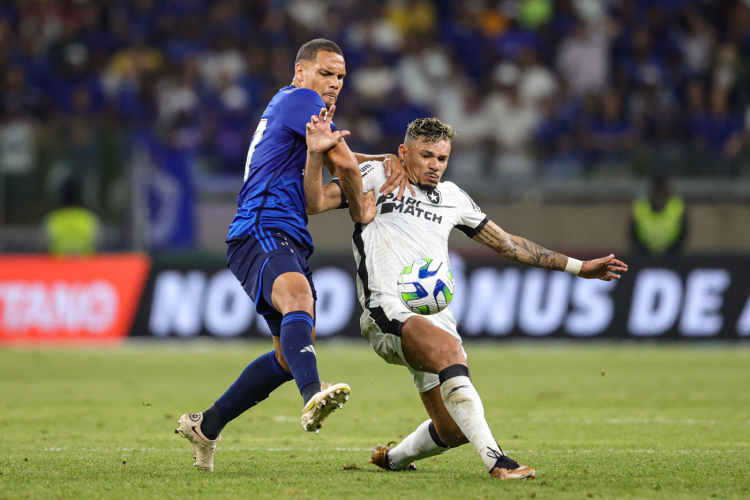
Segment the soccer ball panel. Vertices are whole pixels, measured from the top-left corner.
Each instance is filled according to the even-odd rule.
[[[454,292],[453,276],[446,263],[429,258],[423,258],[415,261],[405,267],[399,277],[397,286],[399,296],[403,304],[414,313],[425,315],[435,314],[446,308],[453,298]]]

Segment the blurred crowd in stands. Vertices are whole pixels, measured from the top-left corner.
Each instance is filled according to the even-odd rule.
[[[542,178],[622,178],[655,175],[738,177],[749,175],[750,73],[750,0],[121,0],[0,0],[0,165],[11,213],[14,200],[44,199],[74,174],[82,180],[84,202],[106,215],[127,201],[128,163],[134,138],[146,134],[165,147],[188,154],[195,173],[234,175],[239,190],[248,143],[264,107],[279,88],[291,83],[296,50],[306,41],[320,36],[336,41],[344,50],[348,74],[340,99],[337,125],[353,132],[348,141],[354,151],[379,153],[396,151],[408,121],[435,114],[458,130],[448,176],[478,187],[502,183],[523,187]],[[23,212],[9,217],[23,222]]]

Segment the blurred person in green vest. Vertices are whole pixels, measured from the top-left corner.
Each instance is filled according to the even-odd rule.
[[[664,178],[655,178],[652,184],[650,198],[640,197],[634,201],[631,228],[631,238],[634,251],[641,254],[656,256],[674,255],[681,252],[684,247],[687,231],[687,224],[684,200],[679,196],[671,193],[668,180]]]
[[[48,214],[44,223],[45,235],[49,253],[59,256],[78,255],[93,255],[96,251],[100,227],[100,222],[96,214],[90,210],[83,207],[81,200],[81,185],[76,179],[70,179],[63,184],[61,191],[61,207]]]

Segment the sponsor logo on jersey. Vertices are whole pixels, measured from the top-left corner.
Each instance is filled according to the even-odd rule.
[[[361,176],[364,177],[373,170],[374,166],[370,163],[365,163],[360,166],[360,168]]]
[[[442,223],[442,216],[436,214],[421,207],[422,202],[411,197],[405,195],[402,201],[395,200],[395,195],[392,193],[386,196],[381,196],[377,201],[376,205],[381,205],[380,215],[383,215],[394,212],[402,213],[406,215],[410,215],[440,224]]]

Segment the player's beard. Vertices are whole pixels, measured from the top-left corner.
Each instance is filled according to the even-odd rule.
[[[422,191],[427,192],[433,191],[433,190],[437,188],[437,185],[434,185],[426,183],[418,183],[417,185]]]

